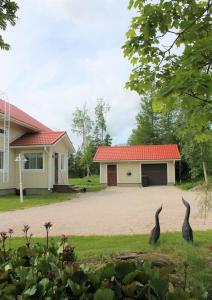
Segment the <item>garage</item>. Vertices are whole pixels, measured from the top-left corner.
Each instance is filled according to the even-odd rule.
[[[100,182],[109,186],[137,186],[139,187],[144,186],[171,185],[175,184],[175,163],[180,160],[180,153],[177,144],[168,144],[164,145],[143,145],[121,146],[99,146],[94,157],[94,162],[100,163]]]
[[[167,183],[167,164],[142,164],[141,166],[141,170],[142,180],[143,186],[154,185],[166,185]]]

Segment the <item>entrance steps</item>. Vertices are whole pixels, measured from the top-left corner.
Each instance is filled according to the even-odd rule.
[[[86,192],[86,188],[85,187],[81,187],[73,185],[67,185],[55,184],[53,187],[53,191],[60,193],[82,193]]]

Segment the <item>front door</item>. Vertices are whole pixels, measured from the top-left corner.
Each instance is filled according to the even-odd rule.
[[[117,166],[115,165],[108,165],[107,168],[107,180],[108,186],[117,186]]]
[[[58,164],[59,160],[58,157],[58,153],[55,153],[55,184],[58,184]]]

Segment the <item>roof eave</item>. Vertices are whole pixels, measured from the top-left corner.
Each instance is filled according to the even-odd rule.
[[[43,131],[43,130],[36,127],[30,125],[24,122],[20,121],[13,117],[10,117],[10,121],[21,126],[25,128],[30,129],[36,132],[40,132]],[[4,114],[0,112],[0,116],[4,116]],[[48,130],[51,131],[51,129]]]
[[[182,159],[180,158],[171,158],[167,159],[166,158],[162,159],[142,159],[136,160],[138,159],[119,160],[115,159],[111,160],[113,159],[109,160],[97,160],[93,159],[93,162],[100,162],[104,163],[111,162],[142,162],[149,161],[147,162],[152,161],[179,161]]]

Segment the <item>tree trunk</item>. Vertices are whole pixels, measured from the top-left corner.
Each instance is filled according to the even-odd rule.
[[[208,181],[207,170],[206,163],[207,162],[203,161],[203,167],[204,177],[206,185],[208,185]]]

